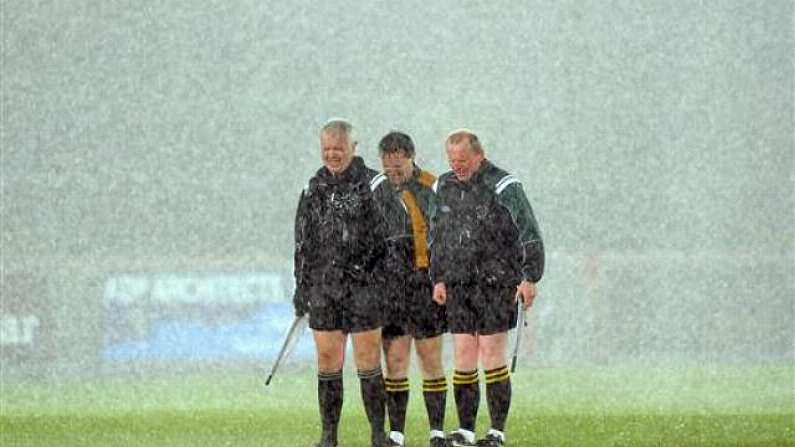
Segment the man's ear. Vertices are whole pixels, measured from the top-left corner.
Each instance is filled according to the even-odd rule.
[[[481,161],[485,159],[485,151],[479,151],[477,155],[478,155],[478,161]]]
[[[358,141],[354,141],[352,144],[352,152],[355,153],[356,151],[356,149],[358,145]]]

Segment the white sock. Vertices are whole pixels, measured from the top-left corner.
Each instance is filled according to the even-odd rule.
[[[405,438],[403,433],[395,431],[391,431],[389,435],[390,439],[399,444],[402,446],[404,445]]]
[[[470,443],[474,443],[475,441],[475,433],[471,431],[465,429],[459,428],[459,429],[455,431],[463,435],[466,440]]]
[[[505,442],[505,436],[504,432],[491,428],[487,433],[487,435],[493,435],[499,437],[502,442]]]
[[[430,439],[437,438],[445,438],[445,435],[443,431],[437,430],[431,430],[430,433]]]

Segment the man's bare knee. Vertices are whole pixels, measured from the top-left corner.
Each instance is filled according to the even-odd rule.
[[[392,338],[388,343],[385,343],[387,376],[391,378],[402,378],[407,376],[408,368],[410,360],[410,352],[411,340],[407,335],[402,337]]]
[[[344,358],[345,346],[347,339],[341,332],[335,331],[314,331],[313,335],[315,340],[317,355],[317,360],[318,368],[323,371],[340,371],[344,362]]]
[[[442,345],[441,341],[441,337],[436,337],[428,339],[417,340],[415,344],[420,365],[424,379],[436,379],[444,374],[441,357],[442,354],[441,349]]]
[[[454,334],[454,358],[455,368],[460,371],[469,371],[477,369],[479,349],[478,346],[479,341],[477,335],[463,334]]]
[[[375,330],[354,334],[353,339],[354,357],[357,368],[362,370],[367,369],[372,369],[380,367],[381,352],[381,330]]]
[[[479,346],[481,362],[486,370],[505,366],[506,362],[507,332],[481,337]]]

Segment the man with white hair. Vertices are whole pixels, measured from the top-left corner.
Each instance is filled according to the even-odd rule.
[[[391,213],[403,213],[399,200],[383,174],[367,167],[361,158],[354,155],[357,143],[350,123],[342,119],[331,119],[320,130],[321,159],[323,164],[300,195],[295,224],[295,274],[296,288],[294,303],[296,315],[309,314],[309,325],[312,330],[316,348],[318,373],[318,396],[322,426],[321,440],[317,447],[336,447],[338,426],[343,402],[343,365],[348,335],[352,338],[354,359],[358,372],[365,411],[371,426],[371,446],[382,447],[385,442],[385,392],[381,364],[381,331],[383,316],[384,263],[387,255],[387,240],[391,233],[388,227]]]
[[[433,299],[440,304],[446,304],[448,328],[454,339],[454,364],[453,387],[460,428],[449,434],[448,439],[452,447],[468,447],[473,446],[498,447],[506,444],[505,428],[511,400],[511,381],[506,356],[507,332],[516,326],[518,314],[516,300],[522,300],[524,310],[530,307],[537,294],[536,284],[542,277],[544,265],[544,247],[534,215],[519,180],[486,160],[484,150],[475,134],[466,128],[450,132],[446,140],[446,151],[451,170],[439,177],[434,187],[436,194],[430,213],[431,278],[434,284]],[[475,442],[475,426],[480,397],[478,364],[484,369],[487,402],[492,425],[485,437]]]

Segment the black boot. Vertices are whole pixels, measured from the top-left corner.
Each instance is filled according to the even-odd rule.
[[[337,447],[337,429],[341,414],[343,398],[343,386],[342,371],[332,372],[325,372],[321,371],[318,375],[318,395],[322,428],[322,433],[320,442],[316,447]]]
[[[380,434],[377,432],[373,432],[371,435],[371,446],[374,447],[385,447],[387,446],[386,441],[387,437],[385,433],[381,430]]]
[[[386,435],[384,430],[385,420],[385,387],[380,366],[374,369],[366,371],[359,370],[358,373],[360,380],[361,392],[366,414],[371,426],[371,445],[374,447],[384,447],[386,440]]]
[[[316,447],[337,447],[337,438],[336,433],[328,432],[324,431],[321,436],[321,439],[319,443],[314,446]]]

